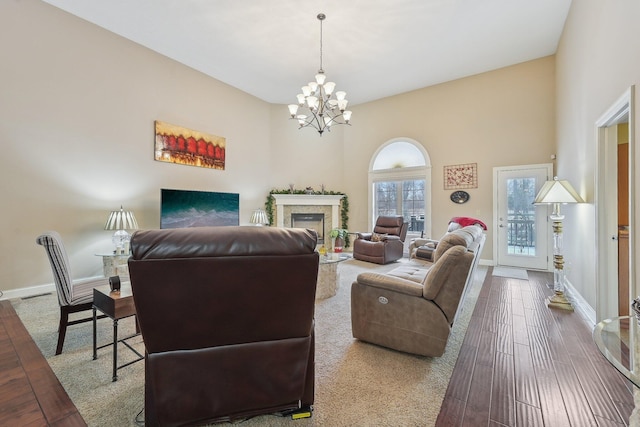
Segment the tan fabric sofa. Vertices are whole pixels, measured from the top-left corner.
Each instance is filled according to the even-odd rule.
[[[437,357],[444,353],[451,329],[474,273],[486,238],[482,228],[474,225],[449,232],[438,242],[433,253],[433,262],[415,259],[385,274],[369,272],[361,273],[353,283],[351,290],[351,307],[352,333],[355,338],[401,351],[420,355]]]

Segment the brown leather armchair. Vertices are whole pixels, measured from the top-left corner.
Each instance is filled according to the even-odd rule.
[[[404,222],[403,216],[378,216],[374,229],[372,233],[357,233],[357,237],[354,242],[353,255],[355,259],[381,264],[386,264],[402,258],[404,247],[404,242],[407,232],[408,222]]]
[[[145,426],[178,426],[237,420],[261,414],[310,411],[314,400],[314,303],[319,258],[315,249],[318,236],[312,230],[259,227],[234,227],[230,226],[137,231],[131,239],[132,255],[129,260],[129,272],[140,329],[145,345]]]

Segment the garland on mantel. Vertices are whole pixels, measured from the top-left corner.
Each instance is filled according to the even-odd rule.
[[[279,190],[275,189],[270,191],[265,204],[265,208],[270,224],[274,224],[274,211],[273,213],[275,199],[272,194],[289,194],[312,195],[342,195],[340,204],[341,226],[342,229],[348,230],[348,224],[349,216],[348,218],[349,205],[347,195],[341,192],[327,191],[294,190],[286,189]],[[348,234],[345,238],[345,247],[350,247],[350,240]]]

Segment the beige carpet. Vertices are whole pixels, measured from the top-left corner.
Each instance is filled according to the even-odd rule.
[[[242,425],[255,426],[434,426],[480,287],[488,270],[479,266],[472,288],[469,292],[462,312],[455,325],[445,354],[439,358],[417,357],[354,340],[351,335],[350,314],[350,284],[360,272],[367,270],[382,272],[396,268],[397,264],[381,266],[350,259],[339,265],[340,285],[336,296],[316,303],[316,393],[313,418],[295,421],[270,415],[247,420]],[[136,415],[143,408],[144,378],[143,361],[120,370],[118,382],[111,382],[111,348],[100,350],[98,360],[92,360],[92,332],[90,323],[69,327],[63,354],[53,357],[57,335],[58,307],[55,295],[45,295],[28,299],[11,301],[20,317],[89,426],[133,426]],[[109,319],[100,320],[98,334],[101,343],[110,340],[112,327]],[[120,322],[121,333],[133,331],[132,318]],[[120,361],[134,357],[129,350],[120,345],[119,350]],[[136,338],[138,348],[142,348],[141,340]]]

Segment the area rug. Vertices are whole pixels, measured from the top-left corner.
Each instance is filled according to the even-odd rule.
[[[520,279],[524,280],[528,280],[528,274],[526,270],[521,268],[503,267],[495,266],[491,275],[500,277]]]
[[[336,296],[316,302],[316,391],[313,415],[310,419],[296,420],[268,415],[246,420],[241,424],[249,426],[431,426],[435,424],[477,297],[487,271],[485,267],[479,267],[460,314],[454,326],[445,354],[439,358],[414,356],[355,340],[351,335],[350,312],[350,285],[361,271],[385,272],[397,267],[398,263],[383,266],[350,259],[339,264],[339,284]],[[20,317],[88,425],[92,427],[136,426],[136,416],[143,421],[144,362],[136,363],[120,370],[118,382],[111,382],[111,348],[100,350],[98,360],[92,360],[92,332],[90,323],[69,327],[63,353],[58,356],[53,356],[57,337],[58,307],[55,295],[49,294],[33,298],[11,301]],[[101,343],[111,339],[111,320],[105,319],[99,322],[98,335]],[[120,364],[136,356],[122,345],[119,349]],[[133,319],[126,319],[120,322],[121,334],[133,332]],[[135,345],[142,350],[143,343],[138,339]]]

